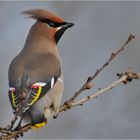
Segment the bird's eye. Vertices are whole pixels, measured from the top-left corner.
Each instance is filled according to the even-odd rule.
[[[49,22],[47,23],[49,28],[54,28],[55,26],[54,22]]]

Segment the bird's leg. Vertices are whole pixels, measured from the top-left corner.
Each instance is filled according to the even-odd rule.
[[[23,113],[18,124],[14,129],[14,131],[16,131],[20,130],[22,121],[23,119]],[[22,136],[20,137],[23,137],[23,133],[19,134]],[[18,137],[18,136],[17,135],[17,137]]]
[[[53,119],[56,119],[58,117],[58,113],[57,113],[53,115]]]
[[[19,130],[21,128],[21,124],[23,119],[23,115],[22,115],[18,124],[14,129],[15,130]]]
[[[11,123],[8,127],[7,125],[7,129],[11,131],[17,119],[17,112],[16,112],[13,119],[12,118]]]
[[[54,119],[56,119],[58,116],[58,111],[54,113],[53,118]]]

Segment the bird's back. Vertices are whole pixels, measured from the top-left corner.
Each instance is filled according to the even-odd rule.
[[[45,82],[46,82],[46,80],[53,76],[60,76],[61,73],[60,64],[59,60],[55,57],[55,55],[49,52],[40,52],[42,53],[37,53],[23,54],[21,53],[14,58],[11,63],[9,69],[9,85],[12,87],[16,87],[21,88],[24,84],[26,89],[26,86],[30,88],[30,86],[36,82],[40,81]],[[59,68],[59,72],[58,70]],[[24,80],[23,78],[24,76]],[[51,60],[53,61],[50,61]]]

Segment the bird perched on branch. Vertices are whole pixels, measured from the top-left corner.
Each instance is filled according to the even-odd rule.
[[[61,62],[58,50],[57,44],[59,40],[65,31],[67,29],[73,26],[75,24],[64,21],[62,18],[47,10],[39,9],[24,11],[23,13],[36,20],[35,24],[31,27],[24,46],[20,53],[13,59],[10,65],[9,70],[9,97],[12,107],[14,111],[17,115],[21,117],[20,124],[17,126],[21,126],[22,119],[27,121],[31,123],[32,127],[39,128],[46,125],[48,118],[56,117],[58,113],[59,108],[63,94],[63,77],[61,69]]]

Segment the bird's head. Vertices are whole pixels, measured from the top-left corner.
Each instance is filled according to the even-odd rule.
[[[37,20],[37,21],[33,27],[32,26],[33,30],[37,30],[38,32],[39,33],[44,35],[45,36],[46,36],[51,39],[54,39],[56,42],[57,43],[63,34],[66,30],[67,29],[73,26],[75,24],[67,22],[63,19],[55,14],[47,10],[41,9],[36,9],[32,10],[28,10],[21,13],[25,14],[30,15],[28,16]]]

